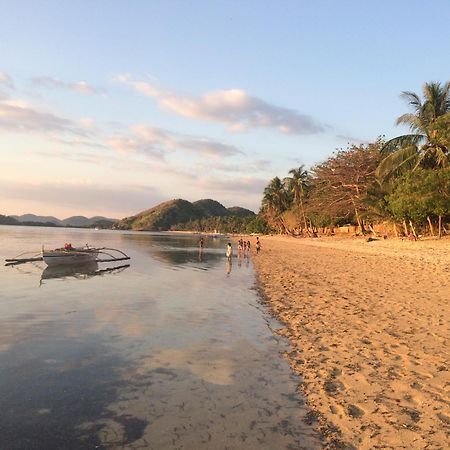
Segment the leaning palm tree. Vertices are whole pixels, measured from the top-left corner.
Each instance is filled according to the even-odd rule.
[[[450,148],[450,143],[442,131],[450,128],[450,82],[443,84],[436,82],[424,84],[423,91],[423,100],[416,94],[412,92],[403,92],[402,96],[412,108],[413,112],[402,115],[397,120],[397,125],[403,124],[409,126],[411,133],[394,138],[386,142],[381,150],[383,158],[377,169],[377,177],[384,182],[420,166],[430,168],[450,166],[449,152]]]
[[[303,164],[297,168],[292,169],[288,172],[291,176],[284,179],[288,189],[293,196],[294,203],[300,208],[306,232],[309,233],[304,206],[304,198],[305,192],[309,186],[310,177],[308,171],[304,169]]]
[[[289,196],[282,181],[281,181],[279,177],[274,177],[269,184],[264,190],[262,204],[262,210],[270,220],[272,220],[278,227],[281,231],[285,227],[281,215],[289,206]]]

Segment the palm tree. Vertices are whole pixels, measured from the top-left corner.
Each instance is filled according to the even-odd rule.
[[[403,92],[402,96],[413,109],[413,113],[404,114],[397,119],[397,125],[404,124],[409,126],[411,133],[394,138],[386,142],[381,150],[383,158],[377,169],[377,176],[381,181],[385,181],[421,166],[428,168],[446,167],[450,165],[449,155],[450,145],[449,139],[443,138],[442,130],[448,129],[450,125],[450,82],[443,84],[436,82],[425,83],[423,90],[423,100],[416,94],[412,92]]]
[[[305,193],[309,186],[310,177],[308,171],[304,169],[303,164],[297,168],[292,169],[288,172],[292,177],[286,177],[284,180],[287,186],[288,190],[292,193],[294,202],[300,208],[302,215],[306,232],[309,233],[303,201]]]
[[[281,181],[279,177],[274,177],[264,191],[262,205],[262,209],[269,218],[273,220],[280,230],[284,227],[285,229],[281,215],[289,206],[289,196],[282,181]]]

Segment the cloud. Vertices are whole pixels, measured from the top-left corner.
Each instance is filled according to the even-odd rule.
[[[208,138],[191,136],[180,134],[159,128],[146,125],[137,125],[131,128],[132,135],[119,135],[110,137],[107,141],[109,145],[121,153],[139,153],[159,159],[164,158],[167,153],[184,150],[203,157],[218,159],[230,156],[237,155],[242,153],[238,148]]]
[[[148,204],[157,204],[164,199],[156,188],[144,186],[108,186],[81,180],[70,182],[41,182],[35,183],[17,182],[11,181],[5,182],[0,181],[0,197],[6,200],[24,204],[38,204],[47,211],[64,209],[68,211],[77,211],[81,214],[100,214],[109,213],[114,214],[121,213],[125,215],[148,208]],[[126,211],[123,210],[126,204]]]
[[[254,128],[273,128],[282,133],[304,135],[315,134],[325,131],[325,127],[306,114],[301,114],[295,110],[270,104],[259,98],[250,95],[244,91],[239,89],[218,90],[207,93],[198,98],[179,95],[175,93],[158,89],[149,83],[133,79],[128,75],[117,75],[116,80],[132,88],[141,94],[155,98],[161,107],[186,117],[227,124],[232,131],[243,131]]]
[[[4,72],[0,72],[0,84],[9,89],[14,89],[14,84],[11,78],[8,74]]]
[[[87,95],[104,95],[105,91],[103,88],[95,87],[84,81],[70,82],[66,82],[59,79],[47,76],[42,76],[40,77],[34,77],[32,80],[33,84],[39,86],[47,88],[56,89],[61,89],[79,93]]]
[[[22,102],[8,100],[4,98],[0,98],[0,128],[6,131],[23,132],[53,132],[68,133],[83,136],[89,135],[89,132],[79,126],[74,122],[68,119],[57,116],[51,113],[39,111]]]
[[[228,173],[246,173],[246,174],[258,172],[263,172],[272,171],[271,166],[272,165],[270,161],[266,160],[258,159],[260,160],[247,160],[244,162],[237,162],[232,164],[221,161],[215,161],[213,162],[209,161],[205,163],[202,162],[196,165],[196,167],[199,171],[206,172],[213,170]]]
[[[266,178],[257,178],[249,176],[247,177],[231,177],[216,179],[218,178],[208,177],[204,178],[198,181],[198,187],[206,191],[210,191],[230,193],[240,193],[245,195],[250,194],[256,194],[261,195],[268,182]]]

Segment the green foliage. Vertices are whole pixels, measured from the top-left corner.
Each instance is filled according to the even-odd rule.
[[[242,231],[248,234],[256,233],[259,234],[267,234],[271,232],[271,228],[269,226],[267,222],[261,215],[258,215],[251,219],[250,219],[245,228],[246,229]]]
[[[433,82],[424,84],[422,100],[417,94],[410,92],[403,92],[402,97],[407,101],[413,112],[402,115],[397,120],[397,124],[408,125],[412,133],[394,138],[385,143],[381,151],[383,158],[377,170],[377,177],[383,182],[396,177],[420,167],[431,168],[448,167],[450,163],[449,129],[450,119],[450,82],[443,84]]]
[[[211,217],[193,220],[186,222],[172,225],[171,230],[174,231],[191,231],[212,233],[212,232],[216,231],[220,233],[238,233],[242,234],[247,233],[259,233],[263,234],[269,231],[267,224],[262,217],[253,215],[254,216],[239,217],[241,216],[231,216]]]
[[[388,206],[394,217],[398,220],[404,219],[419,223],[425,223],[427,217],[438,217],[436,216],[450,217],[450,169],[445,168],[438,170],[430,170],[420,169],[405,175],[399,180],[394,191],[387,198]]]

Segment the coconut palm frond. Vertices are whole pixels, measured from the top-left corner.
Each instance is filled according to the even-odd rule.
[[[406,124],[405,125],[409,126],[410,130],[414,132],[418,132],[422,134],[424,133],[423,125],[419,117],[411,113],[407,113],[397,118],[396,125]]]
[[[429,115],[434,119],[450,111],[450,83],[446,82],[443,86],[438,82],[425,83],[423,90],[425,99],[424,108],[426,107]]]
[[[398,176],[414,168],[417,163],[417,160],[419,156],[419,151],[417,145],[410,145],[387,155],[376,169],[376,177],[382,182]]]
[[[408,91],[404,91],[401,93],[401,97],[411,105],[415,111],[419,111],[422,107],[422,102],[420,98],[416,93]]]
[[[410,134],[406,135],[399,136],[388,141],[383,145],[380,151],[382,156],[386,156],[392,153],[400,150],[406,147],[411,146],[417,146],[422,142],[426,140],[426,136],[421,134]]]

